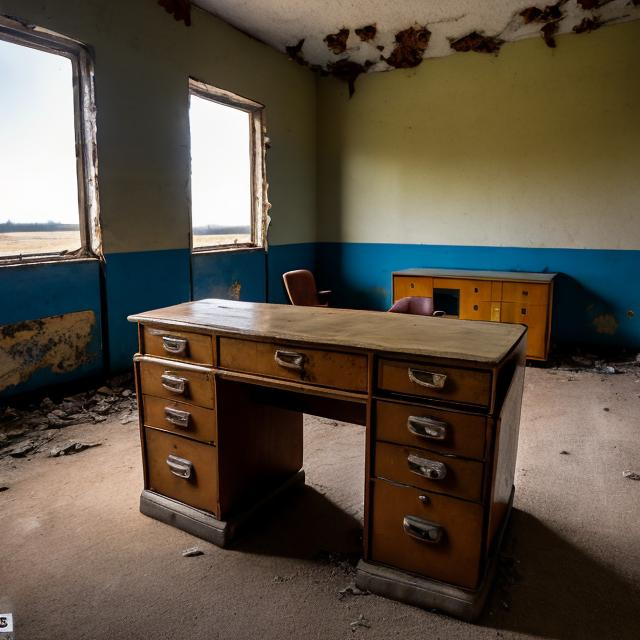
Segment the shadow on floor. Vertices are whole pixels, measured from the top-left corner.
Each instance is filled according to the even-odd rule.
[[[522,511],[514,510],[511,523],[505,540],[499,574],[492,595],[479,624],[484,626],[550,638],[637,640],[640,636],[640,592],[637,585],[632,584],[606,566],[587,555],[536,518]],[[601,556],[606,558],[606,550],[602,550]]]
[[[252,521],[251,526],[234,544],[234,548],[241,551],[285,557],[310,559],[326,553],[343,555],[356,558],[361,555],[362,545],[362,523],[314,488],[304,485],[285,494],[268,510]]]

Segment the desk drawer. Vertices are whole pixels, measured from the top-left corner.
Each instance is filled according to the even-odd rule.
[[[378,363],[378,386],[381,390],[483,406],[489,406],[491,397],[491,372],[452,368],[427,364],[406,362],[381,359]]]
[[[180,401],[186,401],[193,404],[208,408],[214,408],[214,379],[213,372],[204,368],[180,364],[168,361],[164,362],[159,360],[140,359],[140,368],[141,390],[143,394]]]
[[[374,472],[376,477],[444,494],[480,502],[482,497],[483,463],[476,461],[443,456],[434,452],[421,450],[377,441],[375,451],[375,467]]]
[[[433,297],[433,280],[431,277],[415,276],[393,276],[393,292],[394,302],[402,298],[411,296],[428,297]]]
[[[218,516],[219,510],[217,448],[212,446],[145,427],[146,451],[149,489],[166,496]]]
[[[548,305],[549,286],[545,284],[535,284],[520,282],[503,282],[502,301],[507,302],[522,302],[534,305]]]
[[[432,494],[408,487],[401,487],[376,479],[373,491],[371,557],[373,561],[471,589],[475,589],[480,573],[483,511],[481,506],[453,498]],[[426,541],[433,536],[434,541]]]
[[[367,392],[367,356],[363,355],[294,347],[271,343],[220,337],[219,358],[221,368],[259,375],[298,381],[350,391]]]
[[[485,416],[435,409],[421,405],[410,405],[381,401],[376,401],[376,438],[379,440],[449,453],[471,458],[483,459],[485,451],[486,421]]]
[[[213,443],[217,441],[216,417],[215,410],[207,409],[186,403],[167,399],[144,395],[143,402],[144,425],[169,431],[204,442]]]
[[[212,336],[186,332],[160,329],[152,327],[143,326],[143,349],[145,354],[155,356],[188,362],[209,365],[214,365],[214,350]]]

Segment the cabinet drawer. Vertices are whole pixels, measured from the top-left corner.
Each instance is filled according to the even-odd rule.
[[[491,321],[492,317],[492,306],[494,303],[487,301],[476,301],[468,297],[461,297],[459,305],[459,318],[462,320],[474,320]]]
[[[159,428],[201,441],[212,443],[217,442],[216,417],[215,410],[209,409],[186,403],[167,399],[144,395],[143,400],[144,426]]]
[[[506,302],[523,302],[535,305],[544,305],[548,304],[549,285],[543,284],[535,284],[519,282],[503,282],[502,300]]]
[[[212,336],[178,331],[160,329],[143,326],[143,349],[145,354],[183,361],[208,365],[214,365],[214,349]]]
[[[491,390],[491,373],[484,371],[461,369],[418,363],[381,359],[378,363],[377,385],[380,389],[388,391],[483,406],[488,406],[490,402]]]
[[[220,341],[219,359],[221,368],[277,378],[299,381],[322,386],[337,388],[342,390],[367,392],[367,381],[368,359],[366,355],[345,353],[287,346],[278,344],[223,337]]]
[[[393,292],[394,302],[404,297],[412,296],[429,297],[433,297],[433,279],[429,277],[393,276]]]
[[[181,366],[177,363],[152,359],[140,359],[141,392],[144,394],[173,400],[184,401],[197,405],[209,408],[214,408],[214,379],[213,372],[202,367],[188,366]]]
[[[480,574],[483,509],[479,505],[406,487],[400,487],[377,479],[373,488],[371,555],[373,561],[471,589],[475,588]]]
[[[212,446],[145,427],[146,452],[149,489],[199,509],[219,516],[217,448]]]
[[[376,401],[376,438],[379,440],[449,453],[471,458],[483,459],[485,450],[486,420],[484,416],[435,409],[421,405],[407,405],[389,402]]]
[[[435,492],[480,502],[482,497],[483,463],[476,461],[444,456],[431,451],[425,451],[404,446],[378,442],[375,449],[375,476],[380,478],[429,490]]]
[[[492,298],[492,282],[488,281],[469,279],[447,278],[434,278],[434,288],[441,289],[448,289],[459,290],[461,302],[465,297],[470,302],[489,302]]]

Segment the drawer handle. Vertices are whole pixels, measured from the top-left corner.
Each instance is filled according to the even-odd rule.
[[[186,378],[178,376],[169,372],[165,372],[161,377],[161,383],[164,388],[169,391],[174,393],[183,395],[185,393],[186,385],[188,381]]]
[[[276,350],[274,357],[276,363],[282,367],[298,371],[302,371],[304,367],[305,355],[292,351],[280,350]]]
[[[410,381],[421,386],[434,389],[443,389],[447,378],[446,374],[443,374],[426,371],[409,368],[408,371],[408,376]]]
[[[407,428],[410,433],[418,437],[434,440],[442,441],[446,439],[447,433],[447,423],[436,419],[427,417],[409,416],[407,423]]]
[[[414,516],[406,515],[403,520],[403,529],[408,535],[421,541],[435,544],[440,542],[443,537],[444,531],[441,526],[421,519]]]
[[[407,459],[409,468],[412,472],[432,480],[443,480],[447,474],[447,468],[444,463],[423,458],[414,454],[410,454]]]
[[[167,458],[166,463],[169,468],[171,473],[180,478],[189,480],[192,474],[193,466],[189,460],[170,454]]]
[[[165,351],[175,355],[179,355],[185,353],[188,342],[186,339],[169,336],[162,336],[162,344]]]
[[[165,419],[170,423],[180,428],[185,429],[189,429],[190,413],[186,411],[181,410],[166,406],[164,410],[165,415]]]

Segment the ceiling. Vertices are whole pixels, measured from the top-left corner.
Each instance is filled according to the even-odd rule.
[[[424,58],[445,56],[455,52],[472,50],[487,53],[497,53],[502,42],[546,35],[547,45],[554,46],[555,33],[592,31],[605,24],[640,18],[640,0],[564,0],[550,5],[532,0],[327,0],[320,2],[293,0],[193,0],[195,4],[219,17],[243,31],[281,51],[286,51],[299,63],[335,72],[350,67],[352,72],[377,71],[417,66]]]

